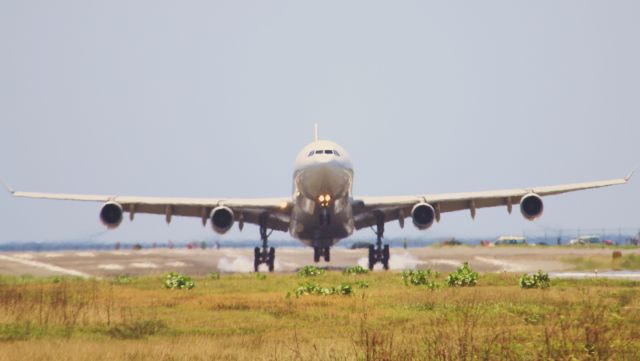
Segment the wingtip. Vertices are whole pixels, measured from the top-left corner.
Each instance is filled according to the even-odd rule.
[[[4,180],[0,179],[0,183],[7,191],[8,192],[13,195],[14,193],[15,195],[15,190],[12,189]]]
[[[624,178],[625,182],[628,182],[633,176],[637,168],[635,169],[634,169]]]

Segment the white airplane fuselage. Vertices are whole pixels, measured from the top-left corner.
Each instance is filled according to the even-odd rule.
[[[355,228],[351,204],[351,199],[353,179],[353,168],[349,155],[343,147],[331,141],[319,140],[309,144],[302,149],[296,158],[293,179],[293,207],[291,215],[290,232],[293,237],[312,247],[329,247],[352,234]]]

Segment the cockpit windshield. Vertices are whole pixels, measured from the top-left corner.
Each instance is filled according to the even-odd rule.
[[[308,153],[308,157],[311,157],[315,155],[324,154],[330,155],[332,154],[338,157],[340,157],[340,153],[336,150],[313,150]]]

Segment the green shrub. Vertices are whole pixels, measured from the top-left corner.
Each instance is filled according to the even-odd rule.
[[[370,271],[369,270],[359,265],[356,265],[358,266],[348,267],[343,271],[344,274],[351,275],[366,274]]]
[[[364,289],[369,288],[369,283],[366,281],[358,281],[354,283],[359,288]]]
[[[349,283],[343,283],[337,287],[323,287],[313,282],[308,282],[299,286],[294,292],[297,297],[308,295],[320,295],[324,296],[337,295],[351,295],[353,292],[353,286]]]
[[[467,262],[466,262],[454,272],[450,273],[447,278],[446,281],[449,287],[460,287],[475,286],[477,283],[479,275],[470,268]]]
[[[351,284],[347,283],[342,283],[337,290],[337,292],[341,295],[351,295],[353,292],[353,288]]]
[[[320,294],[320,287],[317,283],[313,283],[309,282],[299,286],[295,291],[296,296],[311,295],[316,294]]]
[[[519,282],[521,288],[531,289],[532,288],[546,288],[550,287],[550,279],[548,273],[543,273],[540,269],[537,273],[530,275],[524,274],[520,277]]]
[[[301,277],[313,277],[317,276],[324,275],[326,271],[315,266],[309,265],[307,265],[303,267],[298,271],[298,276]]]
[[[430,269],[424,270],[407,270],[403,271],[402,276],[404,284],[408,286],[411,285],[416,286],[423,285],[427,285],[435,280],[439,275],[439,273]]]
[[[195,284],[191,277],[174,272],[170,272],[170,273],[166,275],[164,282],[164,287],[168,289],[191,289],[195,287]]]
[[[210,272],[208,276],[210,279],[215,280],[219,280],[220,278],[220,274],[217,272]]]
[[[442,287],[442,284],[437,282],[438,281],[433,280],[429,280],[425,285],[428,289],[433,290],[437,289]]]
[[[121,275],[117,275],[115,279],[115,282],[119,284],[129,284],[133,282],[133,279],[127,274],[123,274]]]

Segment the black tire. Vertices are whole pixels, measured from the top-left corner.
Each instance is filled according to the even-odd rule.
[[[382,260],[383,266],[384,269],[387,270],[389,269],[389,264],[390,254],[389,245],[387,244],[385,244],[383,248]]]
[[[375,250],[374,245],[369,245],[368,250],[368,262],[369,270],[373,270],[373,268],[375,264]]]
[[[260,249],[259,247],[255,247],[254,250],[254,271],[257,272],[260,264]]]
[[[314,247],[314,262],[317,263],[320,261],[320,249],[318,247]]]
[[[274,271],[275,257],[275,249],[274,247],[270,247],[268,255],[268,260],[267,260],[269,272],[273,272]]]
[[[324,247],[324,258],[325,262],[330,262],[330,247],[326,247],[325,249]]]

